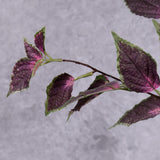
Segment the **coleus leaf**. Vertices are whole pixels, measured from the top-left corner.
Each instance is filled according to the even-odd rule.
[[[26,52],[28,58],[23,58],[18,61],[17,62],[14,67],[13,70],[12,74],[11,79],[10,87],[7,96],[8,96],[12,93],[18,91],[22,91],[20,90],[25,89],[29,87],[29,83],[32,76],[34,76],[35,73],[38,68],[43,61],[41,53],[35,48],[25,40],[24,41],[24,45]]]
[[[24,45],[26,53],[28,58],[32,60],[37,61],[40,59],[42,59],[42,55],[35,47],[28,43],[26,39],[24,39]]]
[[[155,20],[153,19],[152,21],[159,36],[160,38],[160,23],[159,23]]]
[[[102,93],[97,93],[99,94],[96,94],[89,96],[85,98],[80,99],[77,103],[75,107],[69,112],[69,116],[68,119],[72,113],[76,111],[80,111],[80,110],[82,107],[83,106],[88,103]],[[98,75],[93,82],[89,87],[87,90],[94,89],[98,87],[102,86],[109,82],[108,78],[106,76],[102,75]]]
[[[112,82],[110,82],[104,85],[93,89],[87,90],[83,92],[80,92],[78,96],[74,97],[71,98],[67,101],[61,106],[58,108],[59,110],[76,101],[87,97],[90,96],[97,94],[103,93],[103,92],[115,90],[119,89],[119,87],[120,87],[118,82],[114,81]]]
[[[85,92],[80,92],[78,96],[74,97],[73,97],[63,105],[65,106],[75,101],[79,100],[83,98],[85,98],[89,96],[101,93],[108,91],[116,90],[120,88],[118,87],[120,87],[118,82],[117,81],[114,81],[110,82],[106,84],[96,88],[84,91]]]
[[[116,33],[112,32],[113,38],[114,38],[117,49],[117,68],[119,72],[120,76],[120,78],[122,81],[130,90],[138,92],[149,92],[156,88],[160,86],[160,81],[159,77],[157,73],[157,68],[155,60],[147,53],[142,50],[142,49],[119,37]]]
[[[42,52],[45,53],[45,47],[44,43],[45,39],[45,28],[44,26],[41,30],[36,33],[34,37],[36,38],[34,39],[36,47]]]
[[[9,91],[7,95],[8,96],[12,93],[18,91],[22,91],[20,90],[25,89],[29,87],[29,83],[32,76],[32,72],[34,69],[36,63],[37,62],[27,58],[23,58],[19,60],[15,65],[13,69],[13,73],[12,73],[10,86]],[[43,62],[41,61],[39,61],[39,64]],[[35,71],[34,72],[35,74]]]
[[[45,104],[46,110],[45,109],[45,113],[47,116],[50,112],[55,111],[67,101],[70,99],[72,90],[73,89],[74,79],[72,76],[66,73],[64,73],[54,78],[50,84],[47,87],[46,94],[47,92],[47,99]]]
[[[159,113],[160,115],[160,97],[156,96],[150,96],[150,97],[144,100],[138,104],[132,109],[126,112],[113,127],[117,125],[121,124],[129,126],[134,123],[144,120],[146,120],[150,118],[152,118],[158,115]]]
[[[160,18],[160,1],[158,0],[125,0],[127,6],[130,8],[131,12],[135,13],[136,15],[143,16],[149,18],[153,18],[157,19]]]

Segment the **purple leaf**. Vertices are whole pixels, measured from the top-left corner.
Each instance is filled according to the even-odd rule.
[[[7,95],[8,96],[12,93],[16,91],[20,91],[29,87],[29,83],[32,76],[34,76],[36,71],[43,61],[43,59],[42,55],[35,47],[28,43],[26,39],[24,39],[24,45],[26,53],[28,58],[23,58],[18,61],[15,65],[13,69],[13,74],[12,74],[10,86],[9,91]]]
[[[122,81],[130,90],[138,92],[149,92],[156,88],[160,86],[160,81],[159,77],[157,73],[157,68],[155,60],[147,53],[146,53],[140,48],[128,42],[121,38],[115,33],[113,31],[113,35],[117,49],[117,56],[118,54],[117,61],[117,67],[120,74],[120,77]]]
[[[149,18],[153,18],[157,19],[160,18],[160,1],[158,0],[125,0],[127,6],[130,8],[131,12],[135,13],[135,14]]]
[[[45,36],[45,27],[43,27],[40,31],[36,33],[34,37],[35,37],[35,41],[34,39],[36,47],[42,52],[45,53],[45,48],[44,44]]]
[[[85,98],[89,96],[96,95],[107,91],[111,91],[119,89],[119,87],[120,87],[118,82],[114,81],[112,82],[107,83],[103,85],[102,85],[99,87],[92,89],[87,90],[83,92],[80,92],[78,96],[70,98],[70,99],[61,106],[58,108],[61,109],[65,107],[69,104],[81,99]],[[71,113],[68,115],[68,119],[69,118]]]
[[[45,114],[47,115],[52,111],[56,111],[54,110],[60,109],[58,108],[64,104],[64,103],[70,99],[72,90],[73,88],[74,78],[70,75],[66,73],[62,74],[53,79],[51,83],[48,86],[46,92],[47,92],[47,96],[46,105],[45,103],[46,109]]]
[[[88,103],[102,93],[97,93],[99,94],[96,94],[89,96],[85,98],[80,99],[74,108],[69,112],[69,116],[75,111],[80,111],[81,107]],[[107,77],[103,75],[99,75],[99,77],[98,75],[94,81],[87,90],[94,89],[98,87],[102,86],[109,82],[108,78]]]
[[[24,45],[26,53],[28,58],[32,60],[37,61],[40,59],[42,59],[42,56],[40,52],[34,47],[25,40],[27,39],[24,39]]]
[[[9,91],[7,95],[8,96],[12,93],[16,91],[20,91],[21,90],[29,87],[29,83],[32,73],[33,70],[36,62],[27,58],[22,58],[24,59],[21,59],[16,63],[14,67],[13,72],[11,79],[10,87]]]
[[[160,115],[160,97],[156,96],[150,96],[150,97],[144,100],[138,104],[132,109],[126,112],[123,117],[120,118],[120,119],[113,127],[117,125],[122,124],[129,126],[134,123],[138,122],[142,120],[146,120],[150,118],[152,118],[158,115],[159,113]]]
[[[160,23],[159,23],[155,20],[153,19],[152,21],[159,36],[160,38]]]

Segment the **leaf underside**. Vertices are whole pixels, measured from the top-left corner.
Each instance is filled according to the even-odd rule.
[[[111,81],[113,82],[109,82],[104,85],[102,85],[99,87],[92,89],[87,90],[83,92],[80,92],[78,96],[70,98],[65,104],[59,107],[59,109],[61,109],[72,103],[81,99],[83,99],[93,95],[97,95],[104,92],[109,91],[111,91],[119,89],[119,87],[120,87],[118,82],[116,81]],[[72,113],[71,111],[68,116],[68,117],[67,121],[69,119]]]
[[[70,75],[66,73],[64,73],[54,78],[50,84],[48,86],[46,91],[47,95],[47,99],[45,104],[46,108],[45,113],[47,116],[50,112],[55,111],[67,101],[70,99],[71,95],[71,93],[73,89],[74,78]]]
[[[84,105],[88,103],[102,93],[97,93],[99,94],[96,94],[89,96],[85,98],[83,98],[79,100],[78,101],[75,107],[69,112],[69,117],[73,112],[77,111],[81,111],[80,110]],[[94,89],[98,87],[102,86],[109,82],[107,77],[103,75],[98,75],[93,82],[89,87],[87,90]]]
[[[150,97],[144,100],[138,104],[132,109],[126,112],[114,126],[121,124],[129,126],[134,123],[144,120],[148,120],[146,119],[152,118],[158,115],[159,113],[160,115],[160,97],[156,96],[150,96]]]
[[[160,18],[160,1],[158,0],[125,0],[127,6],[130,8],[131,12],[135,13],[136,15],[143,16],[149,18],[153,18],[157,19]]]
[[[117,49],[117,68],[119,72],[120,76],[120,78],[122,81],[128,88],[130,90],[138,92],[149,92],[156,88],[160,86],[160,81],[159,77],[157,73],[157,68],[155,60],[149,54],[144,52],[142,49],[119,37],[116,33],[112,32],[115,42]]]

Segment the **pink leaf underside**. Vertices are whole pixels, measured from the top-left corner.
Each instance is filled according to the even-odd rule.
[[[24,43],[25,48],[26,52],[28,58],[32,60],[37,61],[40,59],[42,59],[42,56],[40,52],[25,40]]]
[[[35,39],[34,39],[36,47],[42,52],[44,53],[45,49],[44,45],[45,35],[45,28],[42,28],[40,31],[35,34]]]
[[[132,109],[126,112],[122,118],[120,118],[120,120],[114,125],[123,124],[128,125],[128,126],[134,123],[138,122],[142,120],[146,120],[150,118],[152,118],[158,115],[159,113],[160,115],[160,97],[156,96],[150,96],[150,97],[144,100],[138,104]]]
[[[77,103],[75,107],[70,111],[71,114],[71,112],[73,113],[75,111],[80,111],[80,110],[82,107],[83,106],[88,103],[102,93],[97,93],[99,94],[96,94],[89,96],[85,98],[80,99]],[[102,86],[109,82],[107,77],[103,75],[99,75],[99,77],[98,75],[92,84],[91,84],[87,90],[94,89],[98,87]]]
[[[74,78],[70,75],[66,73],[65,73],[63,74],[62,74],[53,79],[53,80],[49,85],[47,88],[47,92],[46,109],[46,113],[47,113],[53,110],[56,110],[68,100],[70,99],[72,90],[73,88]]]
[[[27,88],[29,87],[29,83],[32,73],[33,70],[36,62],[27,58],[22,58],[24,59],[20,59],[15,65],[13,69],[13,71],[11,79],[10,88],[8,94],[9,95],[13,92],[22,90],[23,89]]]
[[[83,92],[80,92],[78,96],[74,97],[73,97],[66,102],[65,104],[60,107],[61,108],[63,108],[69,104],[81,99],[85,98],[92,95],[95,95],[108,91],[116,90],[120,87],[118,82],[114,81],[110,82],[109,82],[104,85],[102,85],[99,87],[93,89],[87,90]],[[68,116],[68,120],[70,116],[70,115],[72,111],[71,111]]]
[[[143,16],[149,18],[153,18],[157,19],[160,18],[160,1],[158,0],[125,0],[125,1],[127,5],[133,13],[138,14],[136,15]]]
[[[118,56],[117,61],[118,61],[117,65],[121,78],[124,83],[130,90],[138,92],[149,92],[156,88],[160,86],[160,81],[159,77],[157,73],[157,68],[155,60],[147,53],[146,54],[143,50],[136,46],[124,40],[117,35],[114,32],[112,33],[115,40],[115,43],[117,47],[117,52]]]

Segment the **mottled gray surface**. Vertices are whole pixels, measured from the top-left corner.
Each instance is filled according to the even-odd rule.
[[[159,74],[160,72],[160,44],[151,20],[131,14],[122,0],[22,0],[17,0],[13,1],[7,0],[0,0],[0,56],[1,54],[0,63],[0,90],[0,160],[79,160],[155,160],[160,159],[160,116],[149,120],[140,122],[130,127],[119,126],[110,130],[107,129],[118,120],[126,110],[130,109],[148,95],[143,94],[129,93],[121,91],[115,92],[110,92],[103,94],[83,108],[80,113],[75,113],[66,124],[67,115],[69,110],[74,107],[75,103],[60,111],[45,117],[44,112],[44,104],[46,97],[45,91],[47,86],[55,75],[66,72],[76,77],[89,71],[87,68],[67,63],[52,63],[40,68],[32,79],[30,84],[30,88],[20,93],[16,93],[6,98],[11,73],[13,66],[17,60],[25,56],[23,41],[23,37],[27,38],[29,42],[33,42],[33,34],[46,25],[46,48],[48,53],[57,58],[69,58],[87,63],[108,73],[118,77],[118,73],[116,69],[116,51],[111,33],[112,30],[124,38],[138,45],[157,59]],[[84,91],[95,77],[81,80],[75,83],[73,95],[78,94],[78,91]]]

